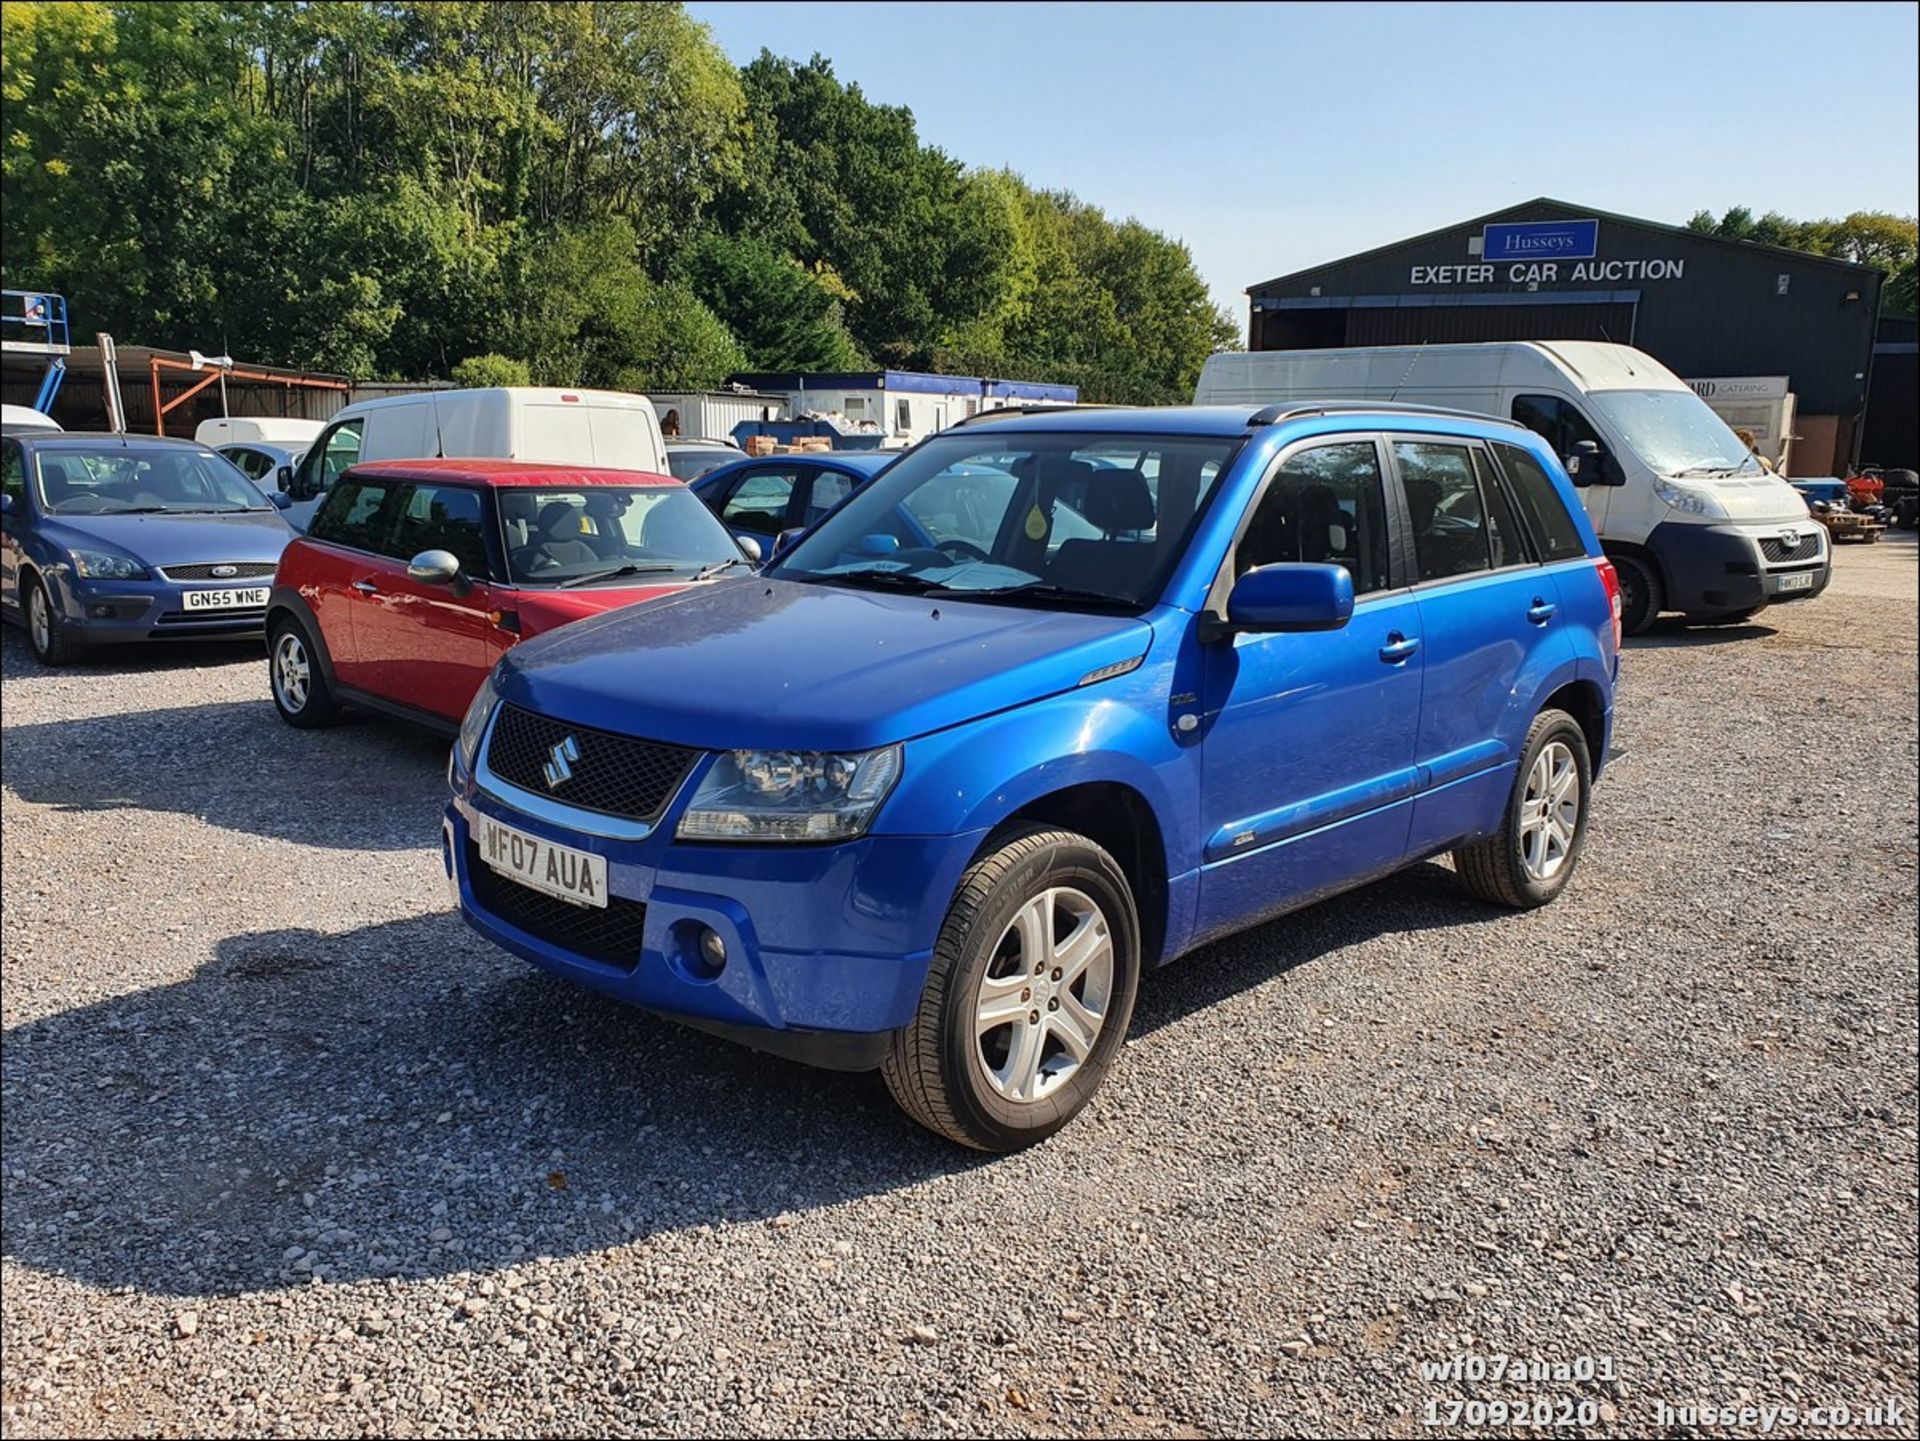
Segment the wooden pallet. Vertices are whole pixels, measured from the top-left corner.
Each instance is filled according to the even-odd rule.
[[[1862,543],[1874,543],[1879,541],[1886,528],[1885,524],[1852,514],[1825,514],[1815,517],[1829,529],[1832,542],[1854,541]]]

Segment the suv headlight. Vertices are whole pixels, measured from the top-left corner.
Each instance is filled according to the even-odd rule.
[[[456,738],[455,751],[460,768],[468,773],[472,772],[477,751],[498,698],[491,671],[465,713]]]
[[[70,552],[76,573],[83,578],[94,579],[137,580],[149,578],[147,569],[135,560],[115,553],[89,549],[75,549]]]
[[[1656,481],[1654,488],[1658,497],[1671,506],[1685,513],[1706,517],[1723,519],[1728,517],[1728,512],[1718,498],[1706,490],[1665,481]]]
[[[835,753],[753,750],[723,752],[716,758],[679,823],[677,833],[680,839],[779,842],[813,842],[851,839],[863,833],[899,777],[903,760],[900,746],[894,745],[863,753]]]

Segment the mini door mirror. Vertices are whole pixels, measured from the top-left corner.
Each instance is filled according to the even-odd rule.
[[[765,558],[765,553],[758,539],[752,536],[737,536],[736,541],[739,548],[748,561],[757,565]]]
[[[806,532],[803,528],[789,528],[780,532],[774,542],[773,554],[776,558],[792,548]]]
[[[416,554],[408,564],[408,578],[422,584],[450,586],[456,595],[463,595],[472,587],[461,570],[459,559],[447,550],[435,549]]]
[[[1237,580],[1228,598],[1226,630],[1236,632],[1312,632],[1340,629],[1349,622],[1355,605],[1351,574],[1343,566],[1311,563],[1277,563],[1251,569]]]

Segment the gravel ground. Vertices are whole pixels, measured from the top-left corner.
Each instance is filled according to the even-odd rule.
[[[133,652],[40,673],[15,631],[4,638],[4,1429],[9,1436],[173,1434],[1423,1434],[1424,1404],[1528,1396],[1593,1402],[1596,1433],[1666,1433],[1655,1406],[1903,1402],[1895,1434],[1914,1435],[1916,1352],[1916,545],[1908,536],[1844,552],[1829,595],[1730,630],[1661,630],[1630,649],[1615,759],[1574,889],[1547,912],[1513,917],[1470,903],[1434,863],[1214,947],[1148,979],[1124,1062],[1092,1109],[1055,1141],[1012,1159],[962,1155],[896,1115],[876,1078],[817,1073],[753,1055],[557,983],[481,943],[447,910],[436,851],[444,745],[380,721],[303,735],[274,720],[252,650]],[[1612,1358],[1613,1383],[1422,1381],[1418,1363],[1475,1353]]]

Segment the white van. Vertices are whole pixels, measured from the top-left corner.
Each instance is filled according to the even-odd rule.
[[[196,428],[194,438],[196,442],[215,449],[228,444],[263,443],[298,452],[306,449],[325,427],[325,421],[291,417],[234,416],[202,420]]]
[[[0,405],[0,426],[9,432],[32,430],[61,432],[62,427],[49,416],[38,410],[28,406],[7,403]]]
[[[501,458],[668,473],[660,425],[646,396],[606,391],[518,387],[430,391],[358,402],[340,411],[310,448],[287,486],[296,501],[307,501],[329,490],[339,475],[358,461],[445,457],[464,459]]]
[[[1831,579],[1831,555],[1824,529],[1812,519],[1799,493],[1760,465],[1747,448],[1685,382],[1653,358],[1626,345],[1582,341],[1484,343],[1216,354],[1207,360],[1197,386],[1196,403],[1260,405],[1325,400],[1397,401],[1459,409],[1516,420],[1546,437],[1583,491],[1590,518],[1621,578],[1624,626],[1630,634],[1644,629],[1664,610],[1702,621],[1741,621],[1771,603],[1818,595]]]

